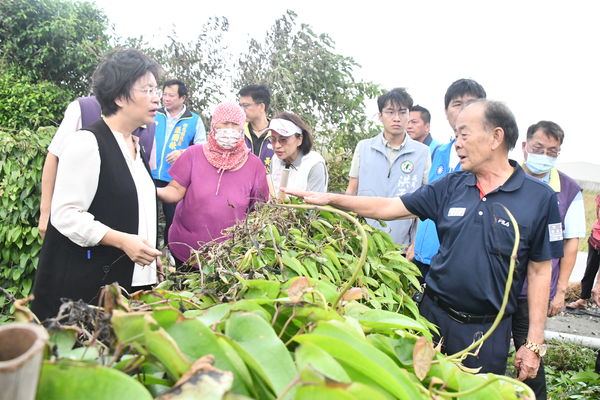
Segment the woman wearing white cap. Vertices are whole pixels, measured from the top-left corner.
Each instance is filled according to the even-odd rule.
[[[271,133],[270,140],[276,157],[273,158],[271,169],[271,178],[275,193],[279,196],[280,186],[293,189],[327,192],[328,174],[325,161],[319,153],[311,150],[313,142],[311,133],[307,126],[296,114],[285,112],[276,116],[270,123],[268,129]]]

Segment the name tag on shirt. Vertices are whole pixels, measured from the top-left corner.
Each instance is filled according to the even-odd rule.
[[[562,240],[563,239],[562,228],[562,224],[560,223],[553,223],[555,224],[550,224],[548,225],[549,233],[549,240],[550,242]]]
[[[448,217],[452,217],[455,216],[460,217],[464,216],[466,208],[458,207],[452,207],[454,208],[450,208],[448,212]]]

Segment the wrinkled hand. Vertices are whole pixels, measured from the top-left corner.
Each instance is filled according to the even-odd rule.
[[[289,195],[297,196],[298,197],[303,198],[306,203],[317,205],[328,205],[330,200],[329,193],[294,190],[285,188],[281,188],[281,190]]]
[[[142,239],[136,235],[130,234],[125,234],[121,246],[122,249],[132,261],[143,266],[149,265],[158,257],[162,254],[161,252],[156,249],[147,241]]]
[[[529,378],[534,378],[537,374],[541,359],[538,355],[523,345],[518,350],[515,357],[514,365],[518,373],[518,380],[523,381]]]
[[[592,290],[592,299],[596,305],[600,307],[600,283],[597,282]]]
[[[168,154],[166,158],[166,161],[171,164],[172,164],[183,154],[183,150],[174,150],[174,151]]]
[[[548,313],[548,317],[551,317],[556,315],[563,311],[565,304],[565,293],[563,292],[557,292],[555,296],[552,300],[549,307]]]
[[[38,227],[39,233],[42,238],[44,238],[47,228],[49,221],[49,214],[42,212],[39,219],[38,223]]]

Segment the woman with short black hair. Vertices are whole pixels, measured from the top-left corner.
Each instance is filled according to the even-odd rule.
[[[158,65],[141,52],[133,49],[117,51],[100,64],[93,75],[93,90],[102,110],[102,119],[70,135],[59,161],[51,209],[50,223],[42,247],[33,291],[35,298],[30,308],[42,320],[56,315],[61,303],[61,298],[80,299],[88,303],[97,303],[100,287],[116,282],[128,292],[149,287],[157,282],[156,258],[161,254],[156,248],[156,191],[148,170],[142,159],[138,139],[131,133],[140,126],[153,123],[160,98],[160,91],[157,87]]]

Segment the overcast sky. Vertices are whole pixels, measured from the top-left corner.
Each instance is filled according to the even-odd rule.
[[[356,77],[378,83],[385,88],[406,87],[415,101],[432,112],[432,135],[445,143],[452,134],[444,115],[443,96],[448,86],[456,79],[466,77],[475,79],[485,87],[489,98],[505,102],[515,114],[521,133],[517,152],[512,155],[520,160],[520,143],[528,126],[542,119],[556,121],[565,131],[565,140],[559,162],[586,161],[600,165],[600,128],[598,122],[600,83],[600,64],[598,53],[600,46],[600,3],[593,1],[467,1],[463,0],[445,1],[420,0],[416,1],[339,1],[335,0],[265,1],[94,0],[104,10],[120,36],[143,36],[159,41],[174,28],[181,37],[192,40],[209,16],[226,16],[230,23],[230,46],[233,51],[242,49],[250,37],[262,38],[275,20],[289,8],[297,12],[299,22],[308,24],[318,33],[327,33],[335,41],[337,52],[354,58],[363,67],[356,71]],[[375,104],[369,104],[368,115],[377,113]]]

